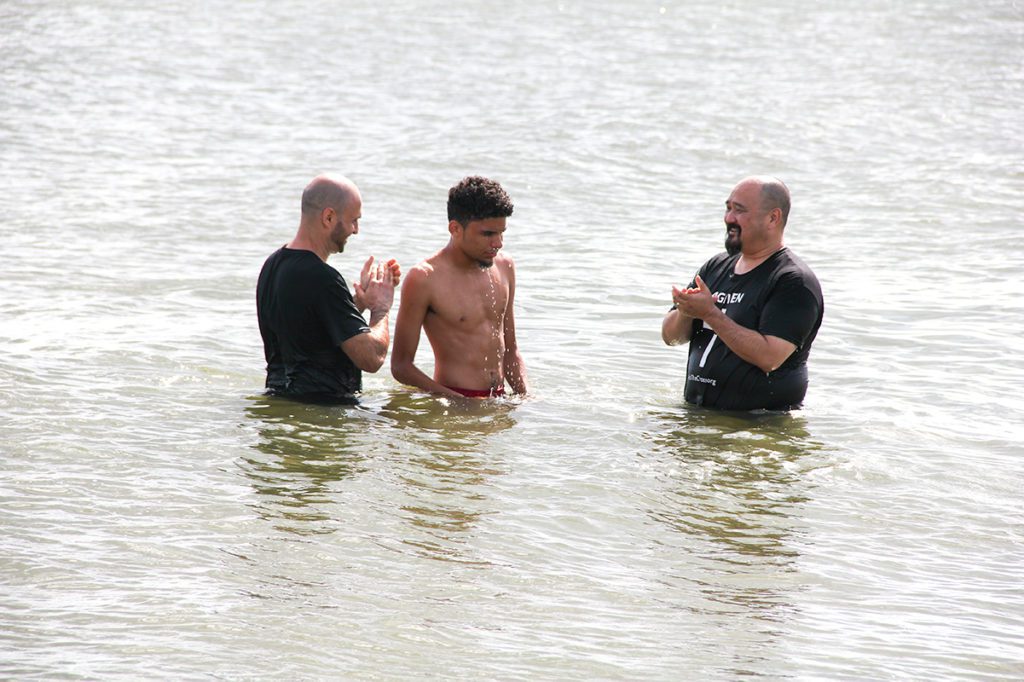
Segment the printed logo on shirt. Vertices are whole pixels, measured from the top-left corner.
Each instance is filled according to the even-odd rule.
[[[709,384],[713,386],[718,385],[715,379],[705,377],[693,374],[688,375],[688,380],[693,381],[700,383]]]
[[[743,292],[728,293],[720,292],[716,292],[713,296],[717,303],[726,305],[741,302],[744,296]]]

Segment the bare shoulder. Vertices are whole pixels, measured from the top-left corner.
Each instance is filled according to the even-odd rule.
[[[438,253],[425,259],[412,268],[406,275],[403,286],[408,285],[413,288],[428,286],[431,280],[437,271],[438,267]]]
[[[515,265],[514,261],[511,257],[504,254],[499,254],[495,259],[494,263],[501,273],[503,278],[514,280],[515,276]]]

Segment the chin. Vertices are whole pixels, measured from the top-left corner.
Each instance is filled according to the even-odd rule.
[[[727,253],[731,256],[741,252],[742,248],[742,241],[738,236],[734,238],[727,236],[724,242],[724,247]]]
[[[477,259],[478,266],[482,269],[486,269],[491,267],[495,264],[493,259],[487,260]]]

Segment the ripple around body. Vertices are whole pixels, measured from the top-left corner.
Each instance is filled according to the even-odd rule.
[[[1023,208],[1021,8],[1008,0],[905,6],[882,2],[808,7],[718,4],[350,2],[342,13],[257,1],[241,12],[197,6],[112,8],[14,0],[0,8],[0,180],[4,266],[0,271],[0,434],[2,438],[0,672],[15,679],[162,677],[444,679],[1020,678],[1024,673],[1022,503],[1024,258],[1013,242]],[[301,186],[318,171],[344,171],[363,189],[361,232],[331,261],[350,281],[368,255],[398,258],[406,271],[446,241],[445,191],[470,172],[499,178],[517,204],[504,243],[517,266],[516,323],[534,394],[524,399],[470,403],[434,399],[399,386],[385,373],[366,376],[359,408],[308,406],[266,397],[253,287],[262,259],[292,236]],[[801,412],[723,416],[683,406],[685,350],[660,343],[671,285],[687,283],[701,263],[723,246],[722,203],[735,180],[756,171],[783,176],[795,196],[786,242],[815,269],[825,289],[826,318],[811,356],[811,389]],[[417,360],[431,367],[425,338]]]

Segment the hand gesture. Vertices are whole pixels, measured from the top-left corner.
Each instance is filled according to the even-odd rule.
[[[698,275],[695,280],[697,287],[683,289],[673,286],[672,293],[672,299],[680,312],[685,316],[697,319],[705,319],[717,309],[716,303],[711,291]]]
[[[387,261],[384,266],[390,274],[392,278],[393,285],[396,289],[399,285],[401,280],[401,268],[397,261],[393,258]]]
[[[355,291],[354,299],[360,310],[370,309],[372,313],[377,314],[387,313],[390,309],[393,302],[395,283],[395,277],[392,269],[386,264],[374,264],[372,255],[364,265],[360,275],[360,282],[354,285]]]
[[[364,292],[369,284],[371,277],[371,273],[375,270],[374,261],[374,257],[371,255],[364,264],[360,274],[359,284],[355,286],[355,293],[354,300],[358,309],[362,312],[371,306],[364,300]],[[394,258],[388,260],[385,264],[376,266],[384,268],[385,272],[389,274],[394,288],[399,286],[401,279],[401,270],[400,266]]]

